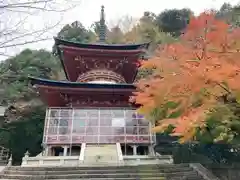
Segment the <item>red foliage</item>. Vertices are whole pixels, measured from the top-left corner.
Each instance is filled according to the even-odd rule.
[[[240,45],[240,30],[231,28],[228,24],[221,20],[216,19],[213,13],[203,13],[197,17],[192,17],[188,26],[185,32],[181,37],[179,42],[161,47],[154,58],[142,63],[142,68],[156,68],[155,73],[147,79],[141,81],[137,84],[138,92],[134,93],[134,102],[143,106],[138,110],[147,115],[155,108],[160,107],[168,101],[181,102],[179,107],[183,112],[180,118],[159,120],[158,125],[154,130],[161,131],[165,129],[168,125],[172,124],[176,127],[174,133],[183,136],[184,141],[192,139],[194,135],[196,127],[204,126],[204,113],[217,102],[216,98],[226,93],[234,92],[240,89],[240,61],[238,58],[240,55],[239,51]],[[204,89],[206,94],[202,98],[202,105],[194,108],[192,104],[196,95],[200,93]]]

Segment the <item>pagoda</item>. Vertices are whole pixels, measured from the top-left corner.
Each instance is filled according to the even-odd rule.
[[[72,42],[57,38],[54,38],[57,51],[65,73],[67,81],[57,81],[38,78],[30,77],[31,83],[38,91],[42,99],[47,105],[43,140],[43,144],[44,151],[36,157],[29,157],[26,153],[22,165],[26,166],[33,163],[44,164],[42,159],[45,159],[46,163],[51,161],[52,165],[65,164],[71,161],[71,164],[90,163],[101,161],[118,163],[130,159],[149,156],[154,156],[153,146],[155,143],[155,135],[151,133],[152,124],[136,112],[136,105],[129,102],[129,98],[135,90],[134,82],[138,69],[137,63],[144,55],[150,43],[136,44],[106,44],[106,29],[103,5],[101,11],[99,41],[94,44],[85,44],[76,42]]]

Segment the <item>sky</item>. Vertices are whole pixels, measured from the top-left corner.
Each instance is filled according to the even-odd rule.
[[[12,47],[4,50],[7,54],[13,55],[19,52],[25,48],[38,49],[44,49],[51,50],[53,44],[53,40],[51,37],[55,36],[64,25],[73,22],[77,20],[81,22],[85,27],[90,27],[92,23],[99,20],[101,5],[105,5],[105,13],[108,26],[109,25],[114,25],[118,20],[127,15],[134,18],[138,18],[142,16],[145,11],[149,11],[158,14],[166,9],[178,8],[177,9],[185,8],[189,8],[196,14],[208,9],[219,9],[224,2],[230,3],[234,5],[240,2],[240,0],[198,0],[200,1],[192,0],[146,0],[148,1],[140,0],[76,0],[72,2],[78,3],[76,7],[65,12],[50,12],[38,13],[35,15],[28,17],[24,25],[23,30],[28,31],[35,29],[39,29],[50,26],[55,23],[60,22],[57,26],[53,28],[44,34],[44,36],[50,37],[50,39],[49,40],[27,45],[23,46]],[[23,16],[20,14],[14,14],[13,19],[15,20]],[[58,6],[64,6],[64,4],[58,4]],[[56,0],[59,2],[65,0]],[[0,60],[4,59],[0,56]],[[71,0],[67,1],[71,2]]]

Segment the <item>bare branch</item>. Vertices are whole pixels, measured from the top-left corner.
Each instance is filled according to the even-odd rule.
[[[20,3],[21,2],[15,3],[8,3],[1,5],[0,4],[0,9],[10,10],[12,11],[24,13],[29,13],[28,11],[31,9],[39,10],[41,11],[58,12],[63,12],[71,9],[77,6],[75,4],[69,7],[63,9],[59,9],[53,8],[51,7],[51,3],[56,3],[56,0],[34,0],[36,1],[31,1]],[[24,10],[19,10],[19,9],[23,9]]]
[[[52,39],[50,38],[44,38],[42,39],[34,40],[30,41],[26,41],[21,43],[12,44],[4,46],[4,48],[13,47],[18,46],[22,46],[28,44],[30,44],[43,41]],[[1,46],[0,48],[2,48]]]
[[[16,52],[14,50],[7,51],[18,46],[23,46],[27,44],[39,42],[51,39],[53,35],[49,37],[48,33],[59,25],[62,19],[62,13],[74,8],[79,5],[79,1],[75,1],[78,3],[74,3],[74,0],[21,0],[21,2],[18,0],[1,0],[0,3],[0,56],[4,56],[6,57],[11,56],[12,52]],[[35,17],[38,18],[38,16],[48,16],[48,12],[50,17],[54,15],[51,13],[57,13],[53,16],[59,19],[56,23],[52,22],[48,25],[45,24],[45,18],[42,24],[37,25],[35,24],[31,24]],[[40,29],[39,26],[43,26]],[[46,23],[48,20],[46,18]],[[6,52],[11,52],[10,54]]]
[[[35,34],[40,33],[42,33],[37,35],[40,36],[51,29],[55,28],[60,22],[59,20],[59,22],[51,27],[47,27],[47,28],[31,32],[23,34],[22,35],[16,36],[12,38],[7,40],[7,41],[0,43],[0,48],[3,48],[16,46],[16,44],[14,45],[6,45],[6,44],[15,40],[18,39],[31,35],[32,37]],[[19,45],[23,45],[23,43],[18,43]],[[45,40],[50,38],[44,38]],[[38,43],[38,40],[36,40],[33,42],[37,41]],[[42,38],[41,40],[43,40]]]
[[[35,4],[45,3],[53,1],[54,0],[37,0],[39,1],[34,1],[19,3],[21,2],[17,3],[13,3],[2,5],[0,5],[0,8],[8,8],[11,7],[9,8],[13,7],[24,6],[29,6]]]

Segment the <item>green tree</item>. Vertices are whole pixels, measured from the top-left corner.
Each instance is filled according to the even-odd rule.
[[[157,18],[156,14],[153,13],[148,11],[145,11],[143,15],[140,19],[141,22],[147,22],[151,23],[155,21],[156,21],[156,16]]]
[[[29,83],[28,76],[39,77],[49,79],[59,79],[60,77],[59,72],[61,72],[61,67],[59,61],[51,54],[53,53],[43,50],[32,50],[26,49],[14,57],[3,61],[0,65],[0,83],[3,88],[0,99],[0,103],[8,107],[5,118],[2,120],[6,123],[1,123],[4,128],[9,129],[9,131],[1,131],[0,134],[1,145],[11,149],[13,155],[14,161],[19,164],[26,149],[29,149],[33,156],[41,151],[41,145],[43,128],[43,124],[45,117],[45,107],[36,92]]]
[[[4,139],[4,141],[0,143],[5,147],[9,148],[10,149],[13,156],[13,164],[18,165],[20,165],[25,152],[28,150],[31,155],[35,156],[40,153],[42,149],[41,145],[43,136],[43,131],[45,116],[45,109],[42,105],[42,107],[33,108],[33,110],[29,113],[22,117],[17,121],[9,123],[4,125],[4,128],[9,129],[8,131],[2,131],[0,134],[0,139]]]
[[[124,34],[119,26],[114,26],[116,27],[111,28],[109,32],[108,30],[107,39],[107,43],[111,44],[115,44],[124,43]]]
[[[186,27],[189,22],[191,14],[192,16],[193,14],[193,12],[189,9],[184,9],[186,8],[178,10],[179,9],[174,9],[166,10],[158,15],[156,19],[156,22],[159,28],[163,30],[163,32],[167,32],[172,34],[174,36],[179,36]]]
[[[9,105],[20,100],[24,101],[28,101],[33,99],[36,95],[35,90],[33,90],[28,86],[29,82],[27,77],[30,76],[45,78],[59,78],[59,72],[61,68],[59,61],[49,52],[44,50],[38,50],[40,51],[34,50],[26,49],[19,54],[12,58],[8,59],[4,61],[0,64],[0,83],[4,90],[1,92],[0,103],[5,105]]]
[[[65,25],[62,29],[58,32],[57,37],[62,39],[76,42],[87,43],[92,41],[95,40],[95,36],[93,32],[91,31],[86,29],[82,24],[82,23],[78,21],[74,21],[73,23]]]
[[[240,7],[239,5],[235,6],[232,6],[232,5],[228,3],[224,3],[221,7],[216,13],[216,15],[217,17],[225,20],[234,27],[240,27]]]
[[[151,45],[149,50],[152,52],[154,52],[156,48],[159,44],[163,44],[167,43],[172,42],[175,40],[171,35],[162,31],[157,25],[155,20],[156,20],[154,15],[148,12],[145,12],[143,16],[142,18],[141,16],[139,23],[138,23],[129,31],[125,33],[125,42],[130,43],[136,43],[151,42]]]
[[[96,34],[91,30],[86,29],[82,24],[82,23],[78,21],[74,21],[73,23],[65,25],[58,33],[57,36],[58,38],[66,40],[75,42],[84,43],[94,42],[96,39]],[[56,48],[54,44],[53,49],[53,54],[57,55]]]
[[[160,44],[167,44],[176,41],[177,39],[173,37],[170,33],[166,33],[161,30],[158,26],[156,22],[156,15],[153,13],[149,12],[145,12],[143,16],[140,19],[139,23],[134,26],[130,31],[125,34],[125,41],[129,43],[136,42],[134,43],[139,43],[150,42],[150,45],[148,51],[146,52],[146,56],[154,56],[154,55],[156,48],[158,48]],[[153,70],[149,69],[145,69],[143,68],[138,71],[138,73],[136,79],[137,81],[142,78],[146,78],[148,75],[152,74]]]

